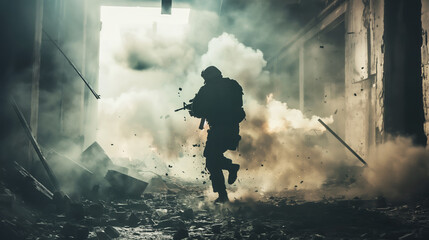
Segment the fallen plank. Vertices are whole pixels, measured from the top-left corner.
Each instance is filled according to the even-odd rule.
[[[14,170],[13,168],[14,173],[11,180],[14,181],[15,186],[19,187],[19,190],[25,200],[31,202],[39,204],[51,203],[53,199],[53,193],[48,189],[29,173],[29,172],[16,162],[14,162]]]

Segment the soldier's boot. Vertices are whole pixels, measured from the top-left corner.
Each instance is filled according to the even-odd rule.
[[[219,196],[214,202],[217,203],[222,203],[229,202],[229,200],[226,190],[222,190],[224,191],[218,192]]]
[[[228,178],[228,182],[229,184],[233,184],[236,181],[237,177],[237,173],[240,167],[240,165],[238,164],[232,164],[230,168],[229,170],[228,168],[229,173]]]

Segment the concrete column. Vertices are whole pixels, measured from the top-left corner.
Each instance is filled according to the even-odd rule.
[[[301,111],[304,112],[304,80],[305,76],[304,69],[304,62],[305,64],[304,57],[304,43],[299,49],[299,106]]]

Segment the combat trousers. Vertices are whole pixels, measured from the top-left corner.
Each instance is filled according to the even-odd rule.
[[[227,126],[218,126],[210,127],[204,152],[204,156],[206,159],[206,167],[210,174],[210,178],[212,183],[213,191],[221,193],[226,191],[225,181],[224,176],[222,170],[230,170],[232,166],[232,160],[227,158],[223,154],[228,150],[234,150],[236,149],[241,138],[239,134],[239,125],[237,124]]]

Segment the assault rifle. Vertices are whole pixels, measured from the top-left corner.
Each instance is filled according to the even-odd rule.
[[[190,110],[191,112],[192,108],[192,103],[188,104],[187,105],[184,101],[183,103],[183,107],[175,110],[175,112],[183,110]],[[204,129],[205,118],[201,118],[200,124],[199,125],[199,129],[202,130]],[[192,102],[192,100],[189,101]]]

